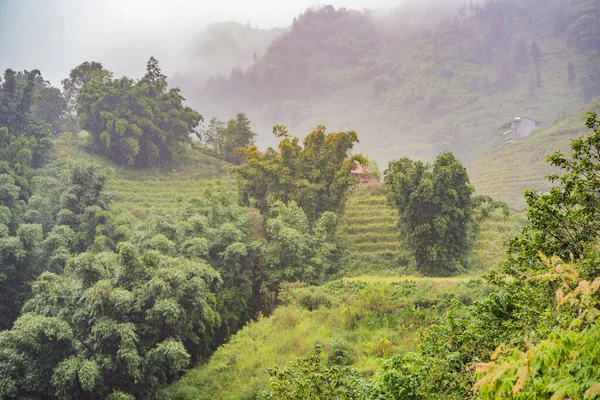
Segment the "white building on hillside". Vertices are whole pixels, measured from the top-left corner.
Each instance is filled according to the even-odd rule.
[[[503,133],[502,135],[504,140],[508,142],[509,141],[520,139],[528,136],[534,131],[539,128],[543,126],[543,123],[526,117],[518,117],[513,121],[509,122],[503,125],[500,129]]]

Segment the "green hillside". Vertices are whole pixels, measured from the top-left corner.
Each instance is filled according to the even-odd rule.
[[[434,27],[408,34],[402,27],[410,24],[403,13],[391,14],[382,22],[373,14],[329,7],[307,11],[295,21],[290,31],[273,42],[265,55],[244,73],[223,81],[212,81],[205,87],[209,102],[201,104],[203,110],[245,110],[257,127],[259,145],[271,144],[270,127],[277,122],[288,125],[293,133],[301,135],[311,131],[318,123],[332,130],[356,129],[361,139],[358,149],[374,157],[380,165],[402,156],[431,160],[441,151],[451,150],[464,161],[474,161],[499,142],[497,135],[498,127],[519,115],[526,115],[549,124],[564,112],[573,112],[589,100],[591,94],[600,94],[594,66],[597,60],[598,36],[583,23],[586,19],[598,17],[599,9],[588,0],[558,1],[509,0],[456,9],[456,17]],[[569,73],[569,63],[573,65],[573,77]]]
[[[359,276],[365,274],[374,274],[380,276],[395,276],[406,273],[412,273],[414,267],[408,254],[401,247],[401,236],[397,228],[398,218],[396,210],[386,204],[387,188],[380,184],[356,186],[349,196],[346,210],[341,219],[338,231],[347,251],[342,263],[345,276]],[[481,223],[480,231],[469,259],[470,273],[478,274],[498,266],[504,261],[506,253],[504,242],[515,235],[524,223],[523,213],[513,211],[507,219],[501,212],[497,212]]]
[[[72,135],[66,134],[56,141],[59,155],[68,159],[91,162],[102,166],[112,172],[106,189],[113,199],[115,206],[128,212],[138,219],[143,220],[156,211],[174,214],[193,197],[203,197],[206,188],[213,185],[225,188],[236,197],[237,184],[227,173],[228,164],[197,150],[191,150],[185,160],[179,160],[175,167],[167,168],[133,169],[118,166],[107,160],[80,150]],[[342,262],[343,273],[347,276],[357,276],[368,274],[395,276],[413,271],[410,258],[400,247],[401,239],[397,227],[397,212],[386,204],[387,188],[380,184],[356,186],[351,192],[338,228],[339,237],[347,251]],[[502,243],[515,232],[522,223],[520,214],[514,214],[508,219],[498,214],[482,223],[480,233],[471,257],[471,268],[478,272],[497,266],[506,254]]]
[[[552,172],[551,168],[545,161],[546,155],[555,151],[569,151],[570,140],[590,132],[585,126],[586,113],[600,110],[600,98],[575,112],[562,117],[545,129],[535,132],[527,138],[507,144],[499,145],[487,155],[472,163],[468,167],[471,180],[478,192],[505,201],[513,207],[524,208],[525,202],[522,194],[525,189],[537,189],[543,191],[547,190],[552,186],[545,177]]]
[[[381,367],[380,358],[413,350],[416,332],[436,322],[453,299],[468,305],[491,291],[481,280],[472,280],[468,277],[457,280],[406,278],[397,277],[385,283],[378,282],[368,283],[364,280],[343,280],[330,282],[322,287],[287,286],[280,295],[282,303],[269,318],[264,317],[248,324],[224,345],[205,363],[190,371],[166,392],[173,400],[202,399],[253,399],[268,386],[267,369],[277,365],[281,366],[299,356],[308,355],[317,343],[322,345],[332,364],[355,366],[367,376],[373,376]]]
[[[157,168],[139,169],[120,167],[103,158],[89,154],[78,148],[76,141],[70,133],[62,136],[56,142],[59,156],[70,159],[91,162],[100,165],[111,171],[111,175],[107,187],[107,192],[111,195],[116,206],[129,212],[137,218],[142,219],[147,217],[154,211],[173,212],[181,208],[191,197],[202,197],[206,187],[212,184],[227,188],[234,194],[236,181],[227,176],[228,164],[218,159],[205,154],[197,149],[188,151],[186,159],[178,161],[174,166],[167,168]]]
[[[381,185],[355,187],[348,201],[345,213],[338,228],[339,235],[343,239],[348,250],[347,265],[350,273],[361,273],[377,271],[397,271],[399,267],[400,245],[400,237],[397,228],[397,212],[386,204],[387,189]]]

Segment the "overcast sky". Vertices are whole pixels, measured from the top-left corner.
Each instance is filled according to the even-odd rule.
[[[261,28],[289,26],[293,18],[309,7],[318,3],[363,10],[365,8],[375,9],[388,8],[400,4],[402,0],[206,0],[0,0],[0,69],[11,68],[18,70],[39,68],[44,77],[56,85],[67,75],[70,69],[84,61],[100,61],[117,75],[142,76],[146,60],[152,55],[159,59],[165,74],[174,75],[187,50],[201,28],[212,22],[227,21],[248,22]]]

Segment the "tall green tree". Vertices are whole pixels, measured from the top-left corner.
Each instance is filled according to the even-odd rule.
[[[66,101],[60,89],[52,86],[49,81],[44,80],[40,73],[33,76],[33,90],[31,99],[32,101],[30,108],[32,116],[51,125],[55,135],[61,130],[67,106]],[[24,71],[19,71],[16,76],[17,82],[24,85],[30,79],[31,73]]]
[[[466,169],[460,163],[451,153],[443,153],[438,156],[433,165],[404,158],[390,162],[385,173],[385,183],[391,188],[388,200],[399,212],[399,225],[404,234],[407,245],[414,255],[418,270],[427,275],[443,275],[462,270],[473,240],[474,211],[475,207],[474,190],[470,184]]]
[[[119,164],[138,167],[147,167],[167,164],[179,155],[202,119],[201,115],[189,107],[183,105],[184,99],[177,88],[168,90],[157,63],[149,62],[147,76],[137,82],[125,77],[115,80],[93,82],[85,84],[78,97],[78,113],[82,127],[91,133],[94,150],[110,158]]]
[[[149,80],[152,84],[160,83],[166,86],[167,84],[167,76],[163,74],[160,68],[158,60],[151,56],[147,64],[146,73],[144,78]]]
[[[223,133],[224,137],[222,148],[226,160],[235,164],[238,165],[242,163],[244,159],[243,155],[237,153],[237,149],[250,146],[254,144],[254,139],[257,135],[251,130],[250,121],[244,113],[237,114],[235,119],[230,119]]]
[[[0,86],[0,129],[7,128],[0,133],[0,159],[6,162],[18,174],[22,175],[27,168],[38,168],[45,164],[52,148],[52,127],[36,117],[32,112],[35,100],[36,81],[41,78],[40,72],[36,70],[22,72],[20,82],[17,78],[18,74],[9,69],[4,72],[4,80]]]
[[[236,117],[229,120],[225,123],[214,116],[210,122],[208,127],[199,135],[206,145],[216,150],[227,161],[237,165],[241,164],[245,159],[238,151],[238,149],[253,145],[256,135],[251,129],[251,122],[244,113],[239,113]]]
[[[243,203],[251,204],[267,215],[271,205],[278,200],[288,205],[292,200],[304,211],[311,227],[326,210],[338,214],[343,211],[349,188],[357,183],[350,172],[358,163],[365,163],[365,159],[360,155],[351,155],[351,151],[358,138],[356,133],[352,131],[326,134],[325,127],[321,126],[306,136],[301,145],[299,139],[288,134],[284,126],[276,126],[273,131],[276,136],[282,138],[278,150],[271,148],[261,153],[255,145],[242,150],[246,158],[246,163],[233,169],[240,179],[240,192]]]
[[[210,121],[208,127],[201,132],[200,138],[205,145],[214,149],[219,153],[222,154],[225,141],[225,132],[226,126],[224,122],[220,120],[216,117],[212,117]]]
[[[76,102],[80,92],[86,83],[97,82],[107,82],[111,80],[113,76],[113,73],[104,68],[102,64],[94,61],[88,62],[86,61],[70,71],[69,76],[61,81],[63,87],[63,91],[68,107],[68,111],[73,115],[76,111]]]

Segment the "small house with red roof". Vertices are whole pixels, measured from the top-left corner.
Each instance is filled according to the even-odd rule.
[[[377,181],[375,174],[370,170],[366,168],[361,165],[357,165],[352,171],[351,169],[351,174],[356,178],[359,184],[366,184],[373,183]]]

